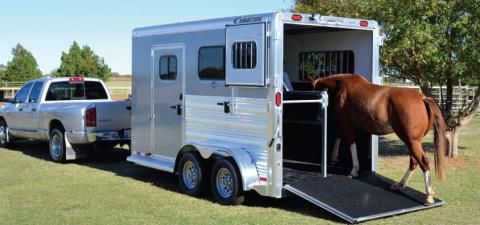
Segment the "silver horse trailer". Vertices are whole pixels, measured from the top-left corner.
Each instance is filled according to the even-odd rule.
[[[380,28],[376,21],[325,16],[287,13],[262,14],[138,28],[133,31],[132,153],[127,160],[140,165],[178,174],[179,188],[186,194],[197,195],[206,188],[210,188],[216,201],[223,204],[237,204],[242,202],[244,192],[253,190],[261,195],[276,198],[296,195],[352,223],[434,207],[443,204],[440,200],[430,206],[423,206],[423,194],[411,189],[400,192],[392,192],[389,188],[392,181],[377,174],[378,137],[366,134],[357,139],[360,165],[360,176],[356,179],[350,179],[346,176],[352,167],[348,147],[341,145],[340,161],[333,165],[327,160],[335,139],[335,113],[330,111],[327,91],[313,91],[307,80],[308,76],[321,77],[339,73],[360,73],[373,83],[382,84],[382,79],[379,72],[379,47],[383,44]]]

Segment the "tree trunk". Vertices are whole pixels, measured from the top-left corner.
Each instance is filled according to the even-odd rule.
[[[458,139],[460,131],[463,127],[464,126],[460,126],[456,127],[446,133],[447,139],[447,156],[453,158],[457,158],[458,156]]]

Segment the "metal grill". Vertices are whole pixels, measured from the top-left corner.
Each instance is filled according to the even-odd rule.
[[[233,67],[236,69],[252,69],[256,67],[257,61],[257,47],[255,42],[251,41],[247,42],[235,42],[232,47],[233,51],[232,50]]]
[[[319,51],[315,52],[303,52],[299,54],[299,80],[307,80],[307,76],[311,76],[315,78],[329,76],[334,74],[347,73],[354,73],[354,55],[353,51]]]

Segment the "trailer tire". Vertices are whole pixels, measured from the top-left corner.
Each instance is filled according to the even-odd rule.
[[[213,196],[217,202],[223,205],[238,205],[243,203],[244,199],[243,192],[241,184],[240,176],[237,170],[235,164],[231,160],[224,158],[217,160],[212,168],[211,175],[211,187]]]
[[[5,121],[3,119],[1,120],[0,121],[0,148],[3,148],[8,147],[9,143],[7,136],[8,136],[7,132],[8,128],[7,130],[8,127]]]
[[[205,186],[205,181],[206,171],[204,166],[202,162],[196,154],[190,152],[182,155],[179,162],[178,173],[178,178],[179,186],[182,192],[188,195],[193,196],[198,196],[203,190]]]
[[[65,162],[66,147],[64,137],[65,139],[64,131],[58,128],[53,128],[50,132],[49,147],[50,155],[53,161],[62,163]]]

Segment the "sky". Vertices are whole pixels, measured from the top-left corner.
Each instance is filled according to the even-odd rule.
[[[0,64],[6,65],[12,58],[11,50],[18,42],[34,55],[41,71],[46,74],[59,67],[62,51],[67,51],[72,43],[76,41],[81,45],[89,45],[97,55],[104,58],[106,64],[110,66],[113,72],[117,72],[121,74],[131,74],[131,32],[134,28],[139,27],[196,20],[288,10],[292,7],[292,0],[215,0],[184,1],[180,0],[169,1],[153,0],[83,0],[79,1],[63,0],[46,0],[42,1],[32,0],[0,0]]]

